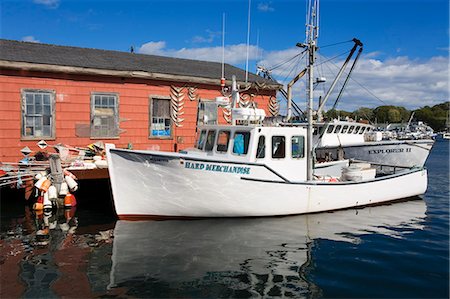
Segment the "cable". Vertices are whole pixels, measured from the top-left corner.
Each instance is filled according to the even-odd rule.
[[[329,44],[324,46],[320,46],[320,48],[323,48],[333,46],[340,44],[351,42],[354,40],[346,40],[348,41],[336,42],[338,43]]]
[[[277,65],[274,66],[270,69],[267,70],[272,71],[278,68],[291,61],[297,57],[305,53],[307,51],[305,50],[301,52],[288,59],[287,60],[282,62]]]
[[[351,77],[349,78],[356,83],[361,87],[367,92],[375,98],[385,105],[389,105],[387,103],[374,94],[368,89],[360,83],[355,79]],[[331,63],[332,65],[339,69],[339,67],[337,65],[332,62]],[[338,56],[333,57],[333,58],[326,61],[324,62],[327,62],[333,59]],[[348,72],[344,71],[345,74],[348,75]]]

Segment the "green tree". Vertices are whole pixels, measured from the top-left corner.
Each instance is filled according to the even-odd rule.
[[[361,107],[353,112],[353,115],[355,120],[359,120],[363,119],[364,120],[373,121],[374,119],[374,113],[373,109],[364,107]]]

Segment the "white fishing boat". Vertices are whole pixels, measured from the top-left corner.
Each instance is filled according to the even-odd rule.
[[[391,138],[385,138],[383,132],[377,131],[375,127],[369,124],[360,123],[352,121],[340,120],[334,120],[327,123],[315,123],[314,142],[317,159],[326,161],[340,158],[345,159],[353,159],[362,160],[373,163],[404,167],[424,166],[435,140],[431,138],[399,139],[394,136]]]
[[[239,92],[235,79],[231,89],[232,125],[227,126],[215,125],[200,126],[197,147],[177,153],[118,149],[107,146],[107,154],[111,185],[116,212],[120,219],[135,219],[151,217],[227,217],[269,216],[311,213],[377,204],[423,194],[427,188],[427,171],[421,167],[405,168],[392,168],[389,173],[368,163],[353,163],[347,167],[348,160],[320,163],[314,157],[313,118],[313,67],[317,42],[317,0],[310,3],[306,48],[309,54],[308,79],[308,125],[281,124],[275,125],[263,125],[265,110],[254,108],[234,108],[239,98]],[[220,98],[220,103],[227,102],[224,98]]]

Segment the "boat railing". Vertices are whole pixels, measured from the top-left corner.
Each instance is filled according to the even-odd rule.
[[[369,162],[362,160],[354,159],[350,159],[349,162],[350,164],[355,163],[369,163],[374,166],[378,169],[377,173],[380,174],[389,174],[396,173],[399,171],[407,169],[411,169],[411,167],[405,166],[392,165],[388,164],[373,162]]]

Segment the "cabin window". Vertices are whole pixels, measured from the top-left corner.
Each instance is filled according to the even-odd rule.
[[[354,128],[353,124],[351,127],[350,125],[348,132],[346,133],[351,134],[353,132]]]
[[[118,95],[113,93],[105,94],[101,94],[97,93],[91,95],[91,137],[98,138],[107,138],[111,137],[114,138],[118,137],[119,133],[119,128]]]
[[[230,137],[230,131],[219,131],[218,136],[217,142],[217,146],[216,148],[217,152],[227,152],[228,148],[229,141]]]
[[[362,127],[361,128],[359,132],[359,134],[363,134],[366,128],[364,126]]]
[[[204,144],[205,144],[206,136],[206,130],[202,130],[197,144],[197,148],[201,150],[203,150]]]
[[[263,135],[259,136],[258,144],[257,149],[256,158],[259,159],[265,158],[265,136],[261,136]]]
[[[235,154],[242,155],[246,155],[248,151],[249,142],[250,138],[250,132],[235,132],[234,136],[233,153]]]
[[[216,135],[216,131],[214,130],[210,130],[207,135],[205,147],[205,151],[212,151],[214,146],[215,137]]]
[[[198,110],[197,123],[198,125],[213,124],[217,124],[218,115],[217,108],[217,104],[215,101],[207,100],[201,100],[199,103]]]
[[[348,126],[346,125],[344,125],[342,129],[342,132],[343,134],[347,132]]]
[[[150,124],[149,133],[150,131],[149,137],[154,138],[170,138],[172,134],[171,130],[172,124],[170,113],[170,100],[161,98],[151,98],[150,100],[151,102],[149,106],[150,108]]]
[[[292,136],[291,141],[291,150],[292,158],[304,158],[304,136]]]
[[[55,91],[37,90],[22,90],[22,138],[55,138]]]
[[[359,126],[355,126],[355,128],[353,132],[353,134],[357,134],[359,132],[360,128]]]
[[[272,136],[272,158],[285,158],[285,137],[283,136]]]
[[[329,125],[327,129],[327,133],[332,133],[334,128],[334,125]]]
[[[334,133],[337,133],[335,134],[339,133],[340,129],[341,129],[341,125],[337,125],[334,131]]]

